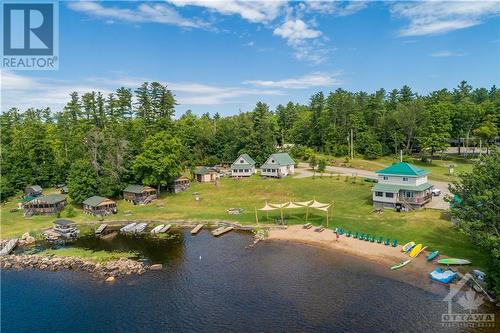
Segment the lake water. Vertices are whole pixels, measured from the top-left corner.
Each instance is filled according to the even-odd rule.
[[[163,262],[165,270],[121,279],[110,285],[83,273],[65,271],[55,272],[31,270],[1,272],[1,332],[12,332],[375,332],[379,331],[421,332],[462,331],[458,328],[442,328],[440,315],[447,312],[447,304],[441,300],[449,290],[444,285],[431,292],[391,278],[386,268],[354,257],[304,245],[276,242],[264,242],[251,249],[244,249],[253,240],[250,233],[232,232],[216,239],[206,230],[193,237],[185,230],[176,230],[171,238],[159,240],[118,237],[109,241],[96,240],[92,237],[82,238],[76,245],[102,249],[135,250],[154,263]]]

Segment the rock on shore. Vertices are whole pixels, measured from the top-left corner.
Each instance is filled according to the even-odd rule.
[[[38,269],[55,271],[62,270],[70,270],[87,272],[98,278],[118,277],[128,275],[136,274],[141,275],[145,273],[148,267],[141,262],[129,259],[123,258],[102,264],[93,261],[72,257],[47,257],[36,255],[9,255],[0,257],[0,269],[10,269],[19,270],[28,268],[31,269]]]

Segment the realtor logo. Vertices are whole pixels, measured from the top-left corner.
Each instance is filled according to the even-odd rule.
[[[448,313],[442,314],[442,325],[446,327],[495,327],[495,315],[492,313],[480,313],[479,310],[484,301],[484,297],[471,289],[465,291],[461,291],[464,286],[471,283],[477,283],[471,275],[467,273],[455,286],[450,285],[450,291],[442,301],[448,302]],[[462,311],[453,312],[453,300],[455,299]]]
[[[27,69],[31,70],[42,69],[57,69],[58,61],[58,2],[48,0],[35,2],[29,1],[3,2],[2,7],[3,31],[2,35],[3,53],[2,66],[9,69],[20,70]]]

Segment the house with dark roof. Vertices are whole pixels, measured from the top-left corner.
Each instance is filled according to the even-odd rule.
[[[268,158],[264,164],[260,166],[261,171],[261,175],[267,177],[273,177],[280,178],[295,174],[294,173],[294,169],[295,161],[290,157],[288,153],[274,153]]]
[[[123,194],[124,200],[131,202],[135,204],[146,204],[156,199],[157,199],[157,193],[156,189],[148,186],[136,185],[129,185],[124,189]]]
[[[248,154],[242,154],[232,163],[231,168],[231,176],[234,177],[246,177],[251,176],[256,173],[255,162]]]
[[[209,182],[214,182],[220,179],[220,175],[219,171],[212,167],[208,167],[204,166],[195,170],[194,175],[196,181],[204,183]]]
[[[25,187],[24,192],[24,197],[33,197],[31,198],[37,197],[42,195],[42,187],[38,185],[29,185]]]
[[[70,220],[63,219],[59,219],[53,222],[54,225],[53,230],[53,231],[63,237],[68,238],[77,238],[80,232],[78,228],[76,227],[76,223]]]
[[[187,190],[187,189],[190,185],[191,181],[188,177],[184,176],[179,176],[169,183],[167,188],[169,192],[173,193],[177,193],[182,192]]]
[[[29,201],[24,203],[23,207],[25,216],[40,215],[46,215],[55,214],[59,212],[63,209],[66,204],[66,196],[59,194],[51,194],[49,195],[43,195],[35,198]]]
[[[91,215],[98,215],[105,216],[111,214],[117,214],[117,207],[116,202],[110,199],[104,197],[98,196],[93,196],[83,201],[83,209],[84,213]]]
[[[376,208],[399,208],[408,210],[415,208],[420,208],[432,200],[432,193],[433,185],[428,182],[427,176],[429,172],[423,169],[408,163],[400,162],[392,165],[384,169],[377,171],[378,177],[378,183],[372,188],[373,196],[373,203]]]

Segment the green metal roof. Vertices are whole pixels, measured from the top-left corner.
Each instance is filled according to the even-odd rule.
[[[66,199],[66,196],[61,194],[51,194],[49,195],[44,195],[36,198],[32,201],[45,202],[43,203],[54,204],[63,201]]]
[[[255,161],[247,154],[241,154],[235,161],[232,165],[245,166],[255,166]],[[242,158],[248,163],[238,163],[241,158]]]
[[[145,186],[139,185],[128,185],[124,190],[124,192],[127,192],[139,194],[143,192],[146,188]]]
[[[197,169],[196,170],[194,173],[198,175],[203,175],[209,173],[210,171],[217,172],[214,168],[204,166]]]
[[[268,162],[273,157],[276,163],[267,163],[260,167],[269,167],[269,165],[275,165],[273,166],[280,165],[278,166],[289,165],[294,165],[295,163],[288,153],[274,153],[268,158]]]
[[[398,162],[384,169],[377,171],[377,174],[386,175],[397,175],[414,177],[423,176],[429,173],[428,171],[417,167],[411,164],[404,162]]]
[[[419,191],[423,191],[429,188],[433,187],[433,185],[429,183],[425,183],[417,186],[405,185],[385,184],[377,183],[372,189],[372,191],[382,192],[397,193],[401,190]]]
[[[93,196],[83,201],[83,204],[88,205],[94,207],[98,206],[101,203],[109,199],[104,197],[98,196]]]

